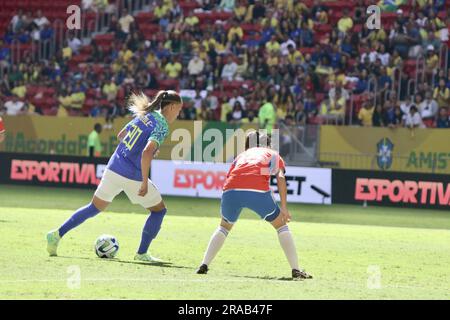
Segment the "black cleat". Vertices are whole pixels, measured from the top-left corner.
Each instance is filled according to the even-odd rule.
[[[199,274],[207,274],[208,270],[208,266],[206,264],[202,264],[197,270],[196,273]]]
[[[311,279],[313,278],[312,275],[311,275],[307,273],[303,270],[292,269],[292,276],[293,280],[300,280],[307,279]]]

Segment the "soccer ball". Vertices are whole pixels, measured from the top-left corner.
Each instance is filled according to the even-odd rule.
[[[119,249],[119,244],[115,237],[110,235],[100,235],[95,242],[94,248],[96,253],[98,257],[103,258],[114,258],[117,253]]]

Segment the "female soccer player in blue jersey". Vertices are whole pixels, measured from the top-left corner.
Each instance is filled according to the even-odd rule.
[[[129,110],[136,116],[118,133],[119,144],[109,161],[100,183],[90,203],[76,211],[59,229],[47,233],[47,250],[50,256],[56,256],[59,241],[67,232],[83,223],[87,219],[93,217],[105,209],[120,192],[124,191],[133,204],[139,204],[151,212],[144,226],[140,245],[134,259],[147,262],[156,262],[161,261],[147,253],[151,241],[157,236],[166,212],[165,205],[157,188],[148,178],[151,162],[156,152],[166,137],[169,131],[168,124],[173,122],[178,116],[182,107],[182,100],[178,93],[171,91],[159,91],[151,103],[145,94],[138,95],[134,94],[130,97]]]

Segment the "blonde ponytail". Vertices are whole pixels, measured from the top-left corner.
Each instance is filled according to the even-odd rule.
[[[158,110],[171,103],[181,103],[182,101],[180,96],[176,92],[171,90],[167,91],[162,90],[157,93],[154,99],[150,102],[148,97],[142,92],[139,94],[133,93],[129,99],[128,108],[134,116],[143,116],[148,113],[153,111]]]

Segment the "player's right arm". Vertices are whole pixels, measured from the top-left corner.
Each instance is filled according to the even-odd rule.
[[[281,214],[283,218],[284,222],[288,223],[291,219],[291,216],[287,208],[287,188],[286,181],[284,173],[284,170],[279,170],[279,171],[276,176],[277,180],[278,190],[280,197],[280,204]]]
[[[142,182],[141,187],[138,192],[139,196],[144,196],[147,194],[148,188],[148,180],[151,162],[158,147],[158,143],[154,140],[149,140],[147,144],[142,152],[141,162],[141,166]]]
[[[121,143],[122,141],[125,137],[126,137],[127,133],[127,126],[125,127],[118,133],[117,138]]]

